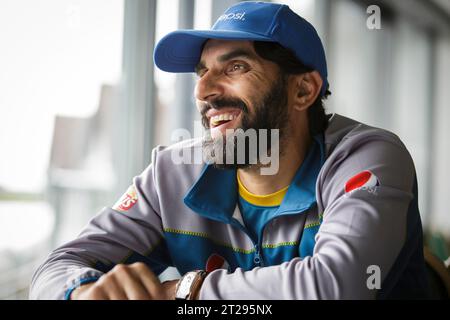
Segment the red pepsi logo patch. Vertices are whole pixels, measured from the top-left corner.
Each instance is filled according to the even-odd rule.
[[[112,208],[115,210],[123,212],[127,211],[133,207],[137,202],[138,198],[137,197],[137,193],[135,189],[134,185],[133,185],[129,187],[127,191]]]
[[[347,181],[345,185],[345,192],[348,193],[355,190],[362,188],[372,188],[379,185],[379,183],[378,179],[372,172],[368,171],[363,171],[354,176]]]
[[[221,256],[217,254],[212,254],[208,259],[206,263],[205,270],[207,272],[211,272],[218,269],[228,269],[229,265],[227,261]]]

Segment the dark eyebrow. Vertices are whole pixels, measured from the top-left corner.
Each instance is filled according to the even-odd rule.
[[[217,58],[218,61],[223,63],[224,62],[240,57],[241,58],[246,58],[251,60],[255,60],[257,59],[255,54],[247,50],[243,49],[237,49],[222,55]],[[198,74],[201,70],[205,69],[206,67],[203,61],[200,61],[195,68],[195,72]]]
[[[198,75],[202,69],[203,70],[207,68],[206,67],[205,64],[201,61],[195,66],[195,73]]]
[[[247,50],[243,49],[237,49],[218,57],[218,61],[223,62],[224,62],[240,57],[249,59],[254,60],[256,60],[256,55]]]

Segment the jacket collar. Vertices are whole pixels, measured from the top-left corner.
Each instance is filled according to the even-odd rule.
[[[214,220],[227,223],[232,223],[232,218],[238,199],[238,190],[236,178],[236,170],[223,170],[215,168],[212,164],[206,164],[198,179],[184,197],[184,202],[188,207],[202,216]],[[306,157],[297,171],[291,184],[279,208],[273,215],[276,216],[285,214],[300,213],[311,207],[316,201],[316,194],[315,189],[317,177],[325,159],[323,135],[316,135],[309,149]]]

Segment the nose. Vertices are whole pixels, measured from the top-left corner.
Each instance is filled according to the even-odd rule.
[[[223,95],[224,89],[220,81],[220,75],[216,75],[209,71],[198,79],[195,88],[195,98],[200,101],[204,102],[208,102],[219,97]]]

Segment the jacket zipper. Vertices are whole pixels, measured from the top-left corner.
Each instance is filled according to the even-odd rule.
[[[253,263],[258,267],[262,267],[264,266],[264,262],[261,247],[262,249],[262,235],[264,232],[265,227],[273,220],[282,216],[295,215],[300,214],[310,209],[312,207],[310,206],[300,211],[288,211],[282,212],[282,214],[272,218],[268,220],[261,230],[261,234],[259,235],[260,243],[255,243],[247,231],[239,222],[233,220],[233,224],[243,231],[250,239],[254,245],[255,255],[254,253]]]
[[[255,253],[253,258],[253,262],[255,266],[260,267],[264,265],[262,257],[262,253],[260,249],[261,248],[260,244],[254,242],[254,241],[248,232],[247,229],[238,222],[237,221],[233,221],[233,225],[234,225],[243,232],[244,232],[251,241],[254,247]]]
[[[263,266],[263,263],[259,246],[257,243],[254,248],[255,248],[255,255],[253,261],[256,266]]]
[[[262,245],[262,235],[264,234],[264,230],[269,223],[277,218],[281,217],[282,216],[297,215],[302,213],[310,209],[311,207],[310,205],[309,207],[304,209],[300,211],[286,211],[281,214],[269,219],[263,227],[259,236],[260,242],[260,243],[254,245],[255,251],[254,262],[256,266],[264,266],[264,263],[262,255],[262,249],[261,251]]]

